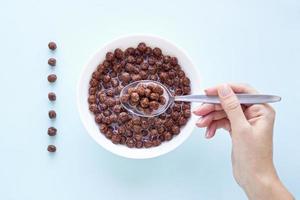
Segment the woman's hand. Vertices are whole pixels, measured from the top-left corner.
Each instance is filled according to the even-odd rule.
[[[196,124],[199,127],[207,127],[205,138],[210,138],[214,137],[217,129],[222,128],[226,130],[230,133],[232,140],[232,158],[233,174],[237,182],[245,191],[250,199],[294,199],[284,187],[277,176],[272,157],[273,151],[273,129],[275,117],[275,112],[272,107],[267,104],[247,105],[241,106],[235,94],[236,93],[245,93],[254,94],[258,92],[249,86],[233,84],[229,85],[225,84],[220,86],[207,89],[205,91],[207,95],[218,95],[221,101],[221,105],[204,104],[194,111],[195,115],[202,116]]]

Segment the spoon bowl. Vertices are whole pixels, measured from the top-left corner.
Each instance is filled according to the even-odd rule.
[[[121,101],[122,106],[129,112],[132,114],[143,117],[154,117],[159,115],[165,112],[174,102],[174,98],[169,90],[166,86],[159,82],[150,80],[143,80],[139,81],[136,81],[131,83],[127,85],[122,89],[120,93],[120,97],[128,93],[128,89],[137,87],[138,85],[142,85],[155,84],[160,86],[163,90],[163,96],[165,97],[166,101],[167,102],[163,105],[159,105],[161,106],[156,110],[152,110],[154,111],[150,113],[146,113],[138,109],[137,108],[136,106],[132,106],[130,103]]]

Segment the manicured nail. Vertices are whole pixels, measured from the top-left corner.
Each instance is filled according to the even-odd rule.
[[[220,91],[219,92],[220,96],[224,97],[228,96],[231,92],[231,88],[227,85],[229,84],[223,84],[221,87]]]

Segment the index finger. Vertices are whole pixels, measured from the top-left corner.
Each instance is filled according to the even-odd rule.
[[[244,84],[229,84],[229,85],[235,93],[241,93],[254,94],[258,94],[258,90],[257,92],[255,89],[248,85]],[[218,91],[217,90],[218,86],[216,86],[214,87],[205,89],[205,93],[208,95],[218,95]]]

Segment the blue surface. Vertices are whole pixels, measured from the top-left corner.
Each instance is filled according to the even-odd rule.
[[[145,2],[135,1],[61,1],[56,0],[46,1],[6,1],[2,0],[0,8],[0,47],[1,58],[0,89],[1,93],[0,116],[0,199],[6,200],[99,199],[128,199],[132,200],[143,199],[247,199],[232,177],[230,156],[231,146],[229,136],[221,131],[212,141],[206,141],[203,136],[204,130],[197,129],[189,139],[178,149],[162,157],[148,160],[130,160],[115,156],[98,146],[86,133],[79,119],[75,101],[76,85],[82,67],[92,53],[104,43],[122,34],[139,33],[156,34],[171,40],[186,49],[201,72],[202,76],[198,87],[202,88],[224,82],[248,82],[262,92],[280,94],[284,101],[275,105],[277,112],[274,142],[274,159],[281,179],[295,196],[300,197],[300,135],[299,130],[300,74],[300,0],[261,0],[243,1],[234,0],[190,1],[192,0],[165,2],[154,0]],[[46,49],[49,40],[57,40],[58,48],[54,55],[58,61],[55,71],[58,75],[58,82],[52,86],[47,83],[46,76],[52,71],[46,61],[53,54]],[[47,110],[54,107],[58,113],[57,120],[52,124],[47,117]],[[48,126],[54,124],[58,129],[58,136],[50,139],[46,133]],[[54,104],[48,103],[47,92],[54,90],[59,97]],[[48,143],[54,143],[58,149],[56,154],[50,155],[46,150]]]

